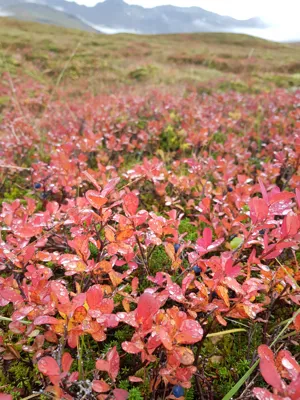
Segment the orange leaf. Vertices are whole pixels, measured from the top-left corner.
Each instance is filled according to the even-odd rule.
[[[104,197],[101,196],[99,192],[91,190],[86,192],[86,197],[88,201],[94,208],[99,209],[105,204],[107,203],[108,199]]]
[[[165,245],[165,249],[167,254],[171,260],[172,262],[172,264],[175,260],[175,251],[174,247],[172,243],[166,243]]]
[[[82,306],[80,306],[75,309],[73,317],[74,322],[78,322],[79,323],[83,322],[87,315],[87,310]]]
[[[228,289],[223,286],[217,286],[216,291],[217,295],[224,301],[227,307],[230,307],[230,302],[228,294]]]
[[[105,235],[106,239],[110,242],[115,242],[115,234],[113,230],[110,226],[106,226],[105,229]]]
[[[126,230],[121,231],[117,233],[116,240],[119,241],[123,241],[128,239],[132,237],[134,233],[134,230],[130,229],[126,229]]]

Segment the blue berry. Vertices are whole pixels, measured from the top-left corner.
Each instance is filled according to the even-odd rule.
[[[34,186],[35,189],[40,189],[42,187],[41,183],[35,183]]]
[[[260,236],[261,235],[264,235],[265,231],[265,229],[263,229],[259,231]]]
[[[226,188],[228,189],[228,192],[233,192],[233,188],[231,187]]]
[[[172,390],[173,395],[177,398],[179,398],[183,396],[184,396],[184,390],[181,386],[177,385],[175,385]]]
[[[212,293],[211,299],[212,297],[212,300],[218,298],[218,296],[216,292],[214,290]]]
[[[176,254],[177,253],[180,247],[180,244],[174,244],[174,249]]]
[[[45,200],[46,199],[51,195],[51,191],[47,191],[42,193],[41,192],[41,196],[40,194],[41,199]]]
[[[197,265],[196,264],[193,268],[193,270],[197,276],[198,275],[202,272],[202,269]]]

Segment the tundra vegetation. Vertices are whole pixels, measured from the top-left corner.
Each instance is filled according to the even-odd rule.
[[[300,287],[299,251],[300,227],[300,58],[297,44],[278,44],[242,35],[208,34],[149,36],[120,35],[107,36],[3,19],[0,23],[0,230],[0,400],[39,399],[157,400],[172,399],[203,400],[255,399],[264,400],[300,400]]]

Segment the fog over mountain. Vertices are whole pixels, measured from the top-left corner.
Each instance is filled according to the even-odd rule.
[[[245,33],[276,40],[298,40],[298,33],[291,31],[283,32],[279,26],[270,26],[260,18],[251,18],[247,20],[241,20],[211,12],[199,7],[178,7],[170,5],[165,5],[149,8],[136,5],[130,5],[122,0],[106,0],[91,7],[81,5],[76,2],[63,0],[0,0],[0,16],[8,16],[24,20],[28,20],[74,28],[110,34],[124,32],[142,34],[156,34],[202,32],[228,32]]]

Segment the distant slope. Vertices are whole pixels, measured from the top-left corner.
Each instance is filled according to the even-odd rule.
[[[145,34],[183,33],[227,31],[236,30],[240,30],[252,28],[265,28],[263,23],[259,18],[254,18],[244,21],[237,20],[231,17],[223,16],[210,12],[199,7],[186,7],[164,6],[149,8],[128,4],[122,0],[107,0],[97,4],[93,7],[87,7],[70,1],[62,0],[30,0],[30,4],[27,0],[0,0],[0,8],[5,11],[9,11],[14,7],[14,17],[21,18],[26,13],[26,19],[34,21],[38,21],[42,19],[49,20],[53,23],[57,20],[57,24],[67,27],[75,27],[71,20],[70,15],[77,19],[77,27],[80,26],[78,20],[82,21],[81,29],[89,30],[88,26],[92,25],[95,29],[110,32],[133,32]],[[50,11],[42,8],[46,5],[61,12],[69,14],[65,21],[61,15],[50,15]]]
[[[212,85],[223,90],[232,89],[244,91],[250,87],[251,91],[266,90],[276,85],[280,87],[293,87],[300,86],[300,53],[297,46],[276,43],[245,35],[226,33],[202,33],[167,35],[140,35],[120,34],[111,36],[42,24],[17,20],[10,18],[0,18],[0,80],[8,70],[13,80],[19,80],[24,75],[40,82],[47,83],[51,86],[55,83],[66,65],[61,84],[73,90],[80,87],[90,91],[96,94],[104,91],[113,92],[119,88],[126,88],[130,85],[143,90],[144,85],[151,87],[165,87],[169,90],[180,90],[187,87],[193,90],[202,90],[206,84],[211,89]],[[76,48],[76,53],[69,64],[70,56]]]
[[[96,32],[96,30],[73,15],[53,8],[46,5],[30,3],[19,3],[16,1],[13,2],[16,4],[3,4],[2,8],[2,12],[6,13],[9,16],[22,20],[50,24],[68,28],[83,30],[92,32]]]

